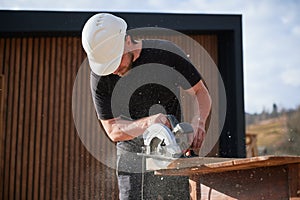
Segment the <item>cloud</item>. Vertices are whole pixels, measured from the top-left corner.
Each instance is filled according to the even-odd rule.
[[[296,26],[292,28],[292,34],[300,38],[300,26]]]
[[[293,69],[286,70],[281,74],[281,78],[283,82],[284,83],[288,86],[295,87],[300,87],[300,77],[299,79],[300,73],[300,68],[295,68]]]

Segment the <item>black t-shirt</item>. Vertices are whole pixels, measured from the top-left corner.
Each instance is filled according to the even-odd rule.
[[[91,73],[91,83],[92,95],[98,117],[102,120],[121,117],[125,119],[134,120],[160,113],[175,115],[180,122],[183,119],[180,105],[180,87],[184,89],[189,89],[201,80],[201,76],[195,67],[191,63],[183,51],[174,44],[168,41],[162,40],[142,40],[142,50],[139,57],[132,63],[132,68],[126,76],[122,77],[115,75],[101,76]],[[118,146],[125,146],[132,142],[128,141],[119,143]],[[134,147],[129,151],[140,151],[134,148]]]

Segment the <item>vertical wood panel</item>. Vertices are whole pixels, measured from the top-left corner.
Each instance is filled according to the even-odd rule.
[[[5,52],[6,40],[4,38],[0,38],[0,74],[4,74],[5,65],[4,61],[5,63]]]
[[[0,38],[0,198],[2,197],[3,191],[3,186],[4,180],[3,182],[4,172],[4,145],[5,141],[4,126],[4,104],[5,98],[4,98],[6,93],[5,86],[5,77],[3,73],[4,73],[4,61],[5,55],[4,51],[5,47],[5,40],[2,38]]]
[[[4,95],[5,97],[4,89],[5,91],[4,84],[3,66],[4,60],[4,51],[3,51],[5,48],[5,40],[2,38],[0,38],[0,80],[0,196],[2,196],[3,192],[3,179],[2,179],[4,175],[3,176],[4,160],[4,147],[5,137],[3,124],[4,118],[4,107],[3,109],[4,101]]]
[[[59,186],[59,181],[58,181],[61,175],[59,164],[61,162],[61,158],[59,156],[59,147],[61,142],[59,139],[59,134],[60,122],[59,113],[61,106],[59,101],[60,99],[60,87],[61,75],[60,77],[61,69],[61,60],[62,54],[61,50],[62,46],[62,39],[60,36],[57,40],[55,49],[55,61],[54,59],[55,66],[55,70],[53,79],[54,81],[54,112],[53,117],[54,115],[53,132],[54,130],[53,137],[53,141],[52,145],[53,156],[52,160],[53,166],[54,171],[55,169],[55,174],[52,175],[52,181],[53,185],[52,186],[52,190],[53,198],[55,199],[59,199],[59,191],[58,191],[60,184]]]
[[[4,130],[5,134],[4,147],[3,155],[4,153],[3,174],[3,188],[2,199],[8,199],[9,192],[9,188],[10,158],[10,145],[11,135],[12,111],[12,107],[13,95],[12,90],[8,90],[8,87],[12,88],[13,86],[13,80],[14,70],[13,72],[14,67],[12,67],[12,63],[10,62],[11,46],[11,39],[6,39],[5,49],[3,52],[5,53],[4,64],[3,68],[6,73],[6,77],[7,77],[5,86],[6,90],[6,96],[5,100],[6,108],[5,113]]]
[[[76,131],[74,125],[71,125],[70,128],[70,143],[69,141],[70,147],[70,156],[69,154],[70,166],[68,172],[70,177],[68,183],[69,188],[68,189],[68,197],[70,198],[74,198],[75,190],[74,178],[75,176],[75,162],[74,162],[76,157],[75,150],[76,144],[75,142],[77,137],[76,136]],[[72,50],[71,57],[72,63],[70,71],[70,74],[71,78],[69,87],[71,91],[73,88],[73,81],[75,80],[76,76],[77,69],[78,63],[77,64],[78,57],[77,55],[79,51],[77,46],[78,42],[78,38],[73,38],[72,41]],[[73,124],[73,118],[71,115],[68,123]],[[72,101],[70,99],[70,106]],[[71,93],[70,91],[70,95],[71,97]],[[70,111],[71,113],[71,108]]]
[[[20,71],[19,67],[16,67],[16,58],[18,57],[17,52],[16,45],[17,41],[14,37],[12,40],[12,45],[13,47],[11,53],[12,54],[10,59],[11,61],[11,65],[15,68],[13,81],[14,79],[14,85],[12,93],[13,93],[13,101],[12,117],[11,121],[12,121],[11,127],[11,131],[10,152],[10,163],[9,184],[9,196],[7,196],[11,199],[14,199],[15,197],[14,183],[16,174],[15,175],[16,169],[16,149],[17,131],[18,123],[17,125],[18,113],[18,105],[19,95],[18,97],[19,91],[19,75]]]
[[[25,76],[26,81],[25,82],[25,103],[24,101],[25,106],[24,115],[25,113],[24,120],[24,138],[23,151],[24,149],[23,155],[23,159],[22,164],[23,162],[22,171],[22,187],[21,191],[22,197],[27,197],[28,194],[31,194],[31,191],[29,191],[31,188],[28,183],[29,179],[29,163],[30,161],[29,154],[30,134],[30,129],[31,113],[30,111],[32,103],[30,95],[31,91],[31,82],[27,80],[31,80],[32,74],[31,75],[32,69],[32,55],[31,57],[33,50],[33,38],[29,38],[25,40],[27,41],[25,52],[26,51],[23,56],[24,56],[26,61],[24,65],[24,70],[26,71]]]
[[[0,198],[4,200],[5,192],[5,179],[6,177],[4,171],[5,173],[6,161],[6,150],[7,144],[6,146],[7,136],[7,125],[6,121],[8,116],[8,111],[7,100],[9,96],[8,93],[7,89],[8,81],[8,73],[4,70],[7,70],[6,66],[8,58],[7,59],[8,44],[8,40],[3,38],[1,38],[1,46],[0,50],[1,56],[1,70],[2,74],[6,77],[4,81],[4,89],[5,93],[3,93],[3,99],[5,106],[3,109],[3,130],[2,141],[1,146],[2,144],[1,151],[1,164],[0,168],[1,172],[0,181]]]
[[[41,85],[42,91],[41,90],[43,100],[42,101],[42,109],[41,120],[42,126],[41,135],[41,143],[42,147],[41,152],[41,162],[40,169],[41,173],[40,176],[41,180],[40,181],[40,185],[46,186],[47,176],[47,137],[49,133],[47,133],[48,125],[48,117],[49,89],[49,78],[48,73],[49,75],[50,57],[50,38],[46,38],[44,40],[43,39],[45,51],[43,53],[44,55],[44,59],[42,63],[43,70],[43,74],[41,76],[42,80],[39,81]],[[45,188],[47,187],[43,187],[39,188],[39,199],[45,199]]]
[[[81,140],[78,144],[79,152],[80,152],[79,163],[79,178],[78,183],[82,183],[85,182],[85,170],[86,172],[85,163],[86,159],[85,158],[85,150],[83,145],[81,145]],[[85,113],[85,109],[83,109],[85,104],[84,103],[81,107],[81,112],[80,112],[82,120],[80,126],[81,128],[79,133],[84,133],[86,126],[85,120],[86,118]],[[85,85],[85,80],[87,79],[83,79],[82,82],[81,92],[79,95],[80,102],[85,102],[85,97],[86,97],[84,92],[86,91],[84,87]],[[85,191],[85,186],[84,184],[82,185],[78,185],[79,191],[79,198],[84,199],[86,198],[84,197]],[[83,134],[83,139],[85,139],[85,135],[87,134]],[[86,73],[85,76],[83,77],[86,77]]]
[[[58,162],[57,185],[57,193],[58,191],[57,198],[62,200],[63,196],[62,192],[64,188],[64,187],[62,183],[62,180],[64,176],[63,171],[64,159],[63,153],[64,137],[65,131],[64,133],[65,116],[64,118],[65,100],[65,71],[66,65],[65,67],[66,57],[66,38],[64,38],[66,37],[60,38],[60,43],[57,47],[62,51],[58,52],[61,56],[58,60],[59,65],[57,66],[60,70],[58,75],[57,73],[57,77],[60,79],[56,82],[60,84],[58,85],[57,90],[59,87],[58,98],[57,96],[59,103],[58,120],[59,118],[58,125],[59,125],[58,132]]]
[[[4,175],[3,173],[4,155],[4,145],[5,137],[3,124],[4,118],[4,103],[5,87],[4,85],[5,79],[4,75],[1,74],[0,77],[0,195],[4,194],[3,193],[3,181],[2,179]],[[4,42],[2,39],[0,42],[0,47],[1,49],[2,45]],[[2,63],[1,61],[3,61],[2,59],[3,57],[0,58],[0,63]],[[0,197],[1,199],[1,195]]]
[[[54,109],[54,89],[55,79],[54,81],[55,73],[55,66],[56,42],[56,38],[50,38],[49,47],[50,49],[49,54],[50,52],[49,71],[48,75],[49,85],[49,93],[48,97],[49,101],[48,106],[48,116],[47,114],[48,121],[47,150],[47,161],[46,168],[47,168],[46,172],[47,176],[46,180],[45,195],[46,199],[52,199],[54,198],[52,193],[52,189],[54,184],[53,178],[53,173],[51,173],[55,170],[52,163],[53,157],[53,147],[52,149],[53,143],[54,131],[53,127],[54,115],[53,117]]]
[[[39,152],[36,156],[35,169],[35,177],[34,181],[35,185],[33,186],[38,190],[34,192],[34,199],[39,199],[39,196],[41,188],[40,186],[41,184],[41,179],[43,178],[42,173],[42,166],[43,168],[44,164],[42,161],[43,154],[42,149],[43,148],[42,144],[43,136],[42,131],[43,127],[42,118],[43,112],[42,114],[43,104],[43,85],[44,63],[45,58],[44,56],[45,42],[45,38],[40,38],[39,43],[39,52],[38,56],[38,60],[37,71],[38,69],[37,82],[36,90],[37,92],[37,109],[36,120],[34,120],[40,122],[36,124],[37,128],[36,129],[36,140],[35,144],[36,144],[35,152]]]
[[[71,98],[69,98],[72,94],[71,95],[72,88],[69,86],[72,85],[70,81],[71,79],[71,68],[67,66],[72,66],[71,64],[72,58],[71,60],[72,46],[72,38],[67,38],[66,45],[66,60],[65,65],[66,63],[65,69],[66,73],[65,74],[65,103],[65,109],[64,107],[65,116],[64,129],[65,127],[64,134],[64,141],[63,158],[64,162],[63,171],[63,178],[62,183],[64,187],[63,192],[63,199],[67,199],[68,195],[69,187],[68,181],[69,179],[69,175],[68,171],[70,167],[69,166],[69,158],[70,152],[69,154],[70,145],[69,141],[70,135],[70,118],[72,115],[70,108],[71,102]]]
[[[74,148],[73,147],[74,151],[75,158],[74,161],[74,172],[75,172],[73,176],[73,182],[74,188],[73,195],[75,199],[80,199],[80,189],[78,184],[80,181],[80,160],[82,157],[82,155],[80,151],[80,141],[79,137],[75,137]],[[81,52],[79,51],[77,51],[76,56],[76,58],[79,58],[81,56]],[[76,97],[74,98],[81,99],[82,97],[83,96],[79,95]],[[79,64],[80,62],[76,63]],[[76,78],[75,76],[74,78]]]
[[[87,97],[87,92],[88,92],[85,87],[87,84],[88,78],[83,78],[82,80],[82,85],[81,94],[78,95],[82,95],[82,103],[84,103],[82,106],[82,110],[81,114],[82,114],[81,118],[82,118],[81,124],[82,130],[81,128],[81,133],[85,133],[83,135],[83,141],[87,141],[87,136],[88,128],[89,124],[87,120],[87,110],[85,106],[87,101],[86,99]],[[86,155],[85,148],[82,144],[80,147],[82,158],[80,164],[80,181],[86,183],[88,179],[88,178],[87,171],[88,173],[87,162],[88,158]],[[87,184],[83,184],[81,188],[81,195],[80,193],[81,198],[86,199],[88,199],[87,189],[88,185]],[[89,75],[85,69],[84,74],[84,76],[82,77],[88,77]]]
[[[25,60],[23,56],[21,56],[26,50],[26,41],[24,41],[20,39],[17,40],[21,42],[17,45],[20,47],[17,53],[15,54],[17,55],[16,62],[16,67],[20,68],[20,74],[19,95],[19,99],[18,108],[19,106],[17,133],[17,145],[16,166],[16,175],[15,186],[15,191],[22,191],[21,188],[22,172],[23,158],[22,160],[24,150],[23,149],[23,141],[25,136],[23,135],[24,121],[24,105],[25,97],[24,99],[25,87],[25,74],[26,70],[23,68]],[[15,200],[16,199],[20,199],[21,192],[16,192]]]
[[[27,130],[28,124],[25,122],[28,122],[29,112],[25,109],[30,105],[26,104],[29,101],[26,97],[26,85],[27,87],[26,80],[26,70],[25,66],[27,65],[27,61],[26,56],[22,56],[27,54],[28,40],[24,39],[22,39],[22,51],[21,66],[22,70],[21,83],[21,90],[20,97],[22,105],[19,113],[20,121],[20,129],[19,136],[23,135],[22,141],[22,145],[18,146],[20,150],[18,154],[23,156],[17,160],[21,160],[21,164],[19,165],[20,169],[20,186],[18,195],[22,196],[26,196],[26,187],[27,183],[26,182],[28,174],[26,172],[28,160],[28,150],[27,152],[28,146],[28,139]]]
[[[30,72],[32,76],[30,82],[30,100],[31,105],[30,110],[30,120],[29,147],[29,163],[28,172],[29,176],[28,187],[28,198],[31,199],[35,197],[36,197],[36,192],[35,190],[37,189],[36,180],[39,172],[37,168],[36,170],[36,165],[38,165],[38,161],[39,153],[36,148],[38,148],[37,138],[39,134],[38,132],[37,134],[37,128],[36,124],[40,122],[36,120],[37,112],[37,91],[38,63],[38,57],[40,49],[39,48],[39,38],[34,38],[33,40],[32,63],[32,67]]]
[[[94,173],[91,171],[91,167],[90,163],[91,159],[91,154],[90,154],[85,151],[85,152],[87,156],[85,156],[85,170],[86,168],[85,175],[85,183],[86,181],[85,190],[85,195],[84,199],[91,199],[91,193],[90,189],[91,183],[91,175]],[[90,136],[93,134],[91,130],[92,125],[91,123],[92,121],[89,114],[91,112],[88,106],[84,124],[85,123],[86,125],[85,130],[87,130],[87,136],[90,132],[91,134]],[[90,98],[90,90],[85,90],[84,97],[85,97],[85,101],[88,102]],[[91,140],[92,136],[87,139],[87,145],[91,146]],[[89,85],[89,78],[87,78],[85,82],[86,85]],[[89,77],[89,73],[86,73],[86,77]]]

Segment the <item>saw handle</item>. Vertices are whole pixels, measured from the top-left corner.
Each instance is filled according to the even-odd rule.
[[[166,116],[169,121],[171,125],[171,130],[174,131],[175,131],[174,129],[179,122],[174,115],[168,115]],[[192,149],[188,148],[183,154],[182,157],[187,158],[194,157],[198,157],[198,156]],[[193,133],[193,130],[189,130],[189,132],[192,131]],[[183,125],[185,125],[184,122]],[[185,127],[188,128],[188,126]]]
[[[174,115],[166,115],[166,116],[169,121],[171,126],[171,130],[173,130],[179,122]]]

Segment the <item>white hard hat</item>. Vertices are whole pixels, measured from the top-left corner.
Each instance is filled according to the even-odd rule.
[[[117,69],[120,64],[122,56],[124,49],[124,45],[127,26],[126,22],[122,19],[111,14],[105,13],[100,13],[93,16],[86,22],[82,31],[82,44],[84,49],[87,54],[88,60],[92,71],[98,75],[102,76],[107,75],[113,73]]]

